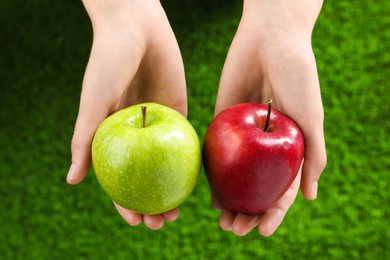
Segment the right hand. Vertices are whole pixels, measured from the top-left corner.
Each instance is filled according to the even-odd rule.
[[[92,22],[94,35],[91,53],[84,77],[79,109],[71,145],[72,155],[72,163],[67,176],[67,182],[73,185],[77,184],[85,178],[91,162],[91,145],[94,134],[101,122],[112,113],[136,103],[147,102],[156,102],[175,109],[186,117],[187,111],[187,98],[183,63],[177,42],[160,2],[156,0],[150,1],[134,0],[130,1],[84,0],[84,4]],[[143,222],[151,229],[155,230],[161,228],[165,221],[173,221],[179,216],[178,208],[159,215],[143,215],[114,204],[119,213],[131,226],[135,226]]]

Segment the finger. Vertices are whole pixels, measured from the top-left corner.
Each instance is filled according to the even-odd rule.
[[[108,45],[107,41],[98,40],[94,40],[94,44],[84,77],[79,110],[77,118],[71,146],[72,156],[72,163],[67,176],[67,182],[70,184],[76,184],[83,180],[87,173],[91,160],[91,145],[94,134],[99,125],[107,116],[107,115],[115,110],[117,104],[121,98],[121,94],[134,76],[141,58],[133,53],[130,57],[131,64],[121,62],[123,59],[120,54],[112,50],[112,46]],[[127,70],[120,69],[125,67]]]
[[[300,170],[295,179],[290,187],[286,192],[276,203],[272,208],[266,211],[260,219],[259,226],[259,233],[264,236],[271,236],[281,224],[288,210],[294,201],[297,195],[299,189],[299,185],[301,177],[301,172]]]
[[[103,104],[98,104],[97,100],[92,101],[86,97],[82,97],[80,103],[80,107],[76,122],[75,128],[71,143],[72,163],[67,176],[67,182],[70,184],[77,184],[85,178],[91,162],[91,146],[94,134],[99,125],[106,117],[108,113],[107,109],[105,109]]]
[[[167,212],[163,213],[164,220],[168,222],[172,222],[176,220],[178,218],[179,214],[179,208],[175,208]]]
[[[153,230],[157,230],[161,228],[163,228],[162,227],[164,223],[164,219],[163,215],[159,214],[157,215],[144,215],[143,222],[144,220],[145,225],[149,228]]]
[[[258,223],[259,219],[259,216],[254,216],[238,213],[233,223],[232,229],[233,233],[237,235],[238,236],[243,236],[250,232],[253,228],[255,228]]]
[[[286,213],[286,212],[278,208],[271,208],[264,214],[260,221],[259,228],[259,233],[263,236],[271,236],[281,224]]]
[[[128,224],[132,226],[136,226],[140,224],[142,221],[142,215],[138,213],[127,209],[122,207],[114,202],[114,204],[118,212],[125,220]]]
[[[226,231],[231,231],[232,229],[234,220],[236,215],[235,213],[223,208],[221,211],[220,218],[220,219],[219,223],[221,228]]]
[[[305,137],[305,153],[303,166],[302,170],[301,189],[303,194],[306,199],[313,200],[317,197],[318,182],[323,171],[326,165],[326,160],[327,160],[325,144],[324,136],[322,128],[317,130],[316,131],[314,127],[306,131],[302,130]]]
[[[97,109],[92,112],[87,108],[83,108],[85,109],[80,109],[71,143],[72,161],[69,171],[67,175],[67,182],[72,185],[77,184],[82,181],[85,177],[89,168],[91,160],[91,146],[93,137],[95,132],[97,128],[101,122],[106,116],[108,112]]]
[[[286,114],[295,120],[301,129],[305,140],[305,147],[304,162],[302,170],[302,176],[301,187],[303,195],[308,199],[315,199],[317,195],[317,187],[320,176],[326,165],[326,156],[324,134],[323,130],[324,116],[317,70],[313,53],[308,51],[308,47],[303,50],[298,50],[292,55],[294,56],[285,62],[293,63],[286,69],[274,70],[275,74],[272,81],[275,86],[290,86],[287,92],[282,92],[284,88],[278,88],[277,96],[279,97],[279,104]],[[281,77],[277,77],[283,73],[290,76]],[[292,102],[294,100],[299,100],[299,104]]]

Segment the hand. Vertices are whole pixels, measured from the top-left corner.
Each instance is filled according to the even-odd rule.
[[[72,163],[67,176],[67,183],[72,184],[78,184],[86,176],[91,160],[91,144],[95,131],[103,120],[109,115],[132,104],[151,101],[166,105],[186,115],[187,111],[186,91],[183,62],[176,40],[163,9],[158,1],[131,1],[85,0],[84,4],[91,19],[94,33],[92,50],[83,81],[80,105],[71,146],[72,154]],[[114,203],[119,213],[130,225],[135,226],[143,222],[151,229],[160,229],[165,221],[174,221],[178,216],[178,208],[159,215],[142,215],[122,207]]]
[[[305,138],[305,154],[301,169],[288,191],[277,201],[273,207],[260,216],[252,216],[235,213],[223,208],[213,197],[213,207],[221,210],[220,225],[224,230],[231,230],[238,235],[244,235],[258,225],[259,233],[265,236],[272,235],[281,223],[287,211],[295,199],[300,185],[303,194],[308,200],[316,199],[318,180],[326,164],[326,155],[323,128],[323,121],[324,115],[315,60],[311,45],[311,33],[323,1],[311,1],[311,5],[305,6],[294,3],[281,3],[277,1],[253,1],[247,0],[244,4],[243,16],[225,62],[221,78],[215,111],[215,115],[226,108],[238,103],[251,102],[265,103],[271,97],[276,108],[290,117],[300,126]]]

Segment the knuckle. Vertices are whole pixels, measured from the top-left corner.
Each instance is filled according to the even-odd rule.
[[[327,157],[325,154],[320,160],[319,158],[318,165],[320,172],[321,172],[326,168],[327,162]]]
[[[327,162],[327,156],[326,151],[325,140],[323,140],[321,149],[319,149],[318,154],[319,152],[317,159],[317,166],[320,173],[326,168]]]
[[[76,131],[73,135],[71,142],[71,147],[72,153],[79,150],[90,150],[91,146],[91,144],[90,143],[86,143],[77,133]]]

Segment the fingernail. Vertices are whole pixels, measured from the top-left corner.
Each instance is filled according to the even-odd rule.
[[[73,163],[72,163],[69,169],[67,176],[67,182],[69,183],[75,178],[76,170],[76,165]]]
[[[318,182],[316,181],[312,183],[310,187],[310,195],[312,199],[313,200],[317,198]]]

